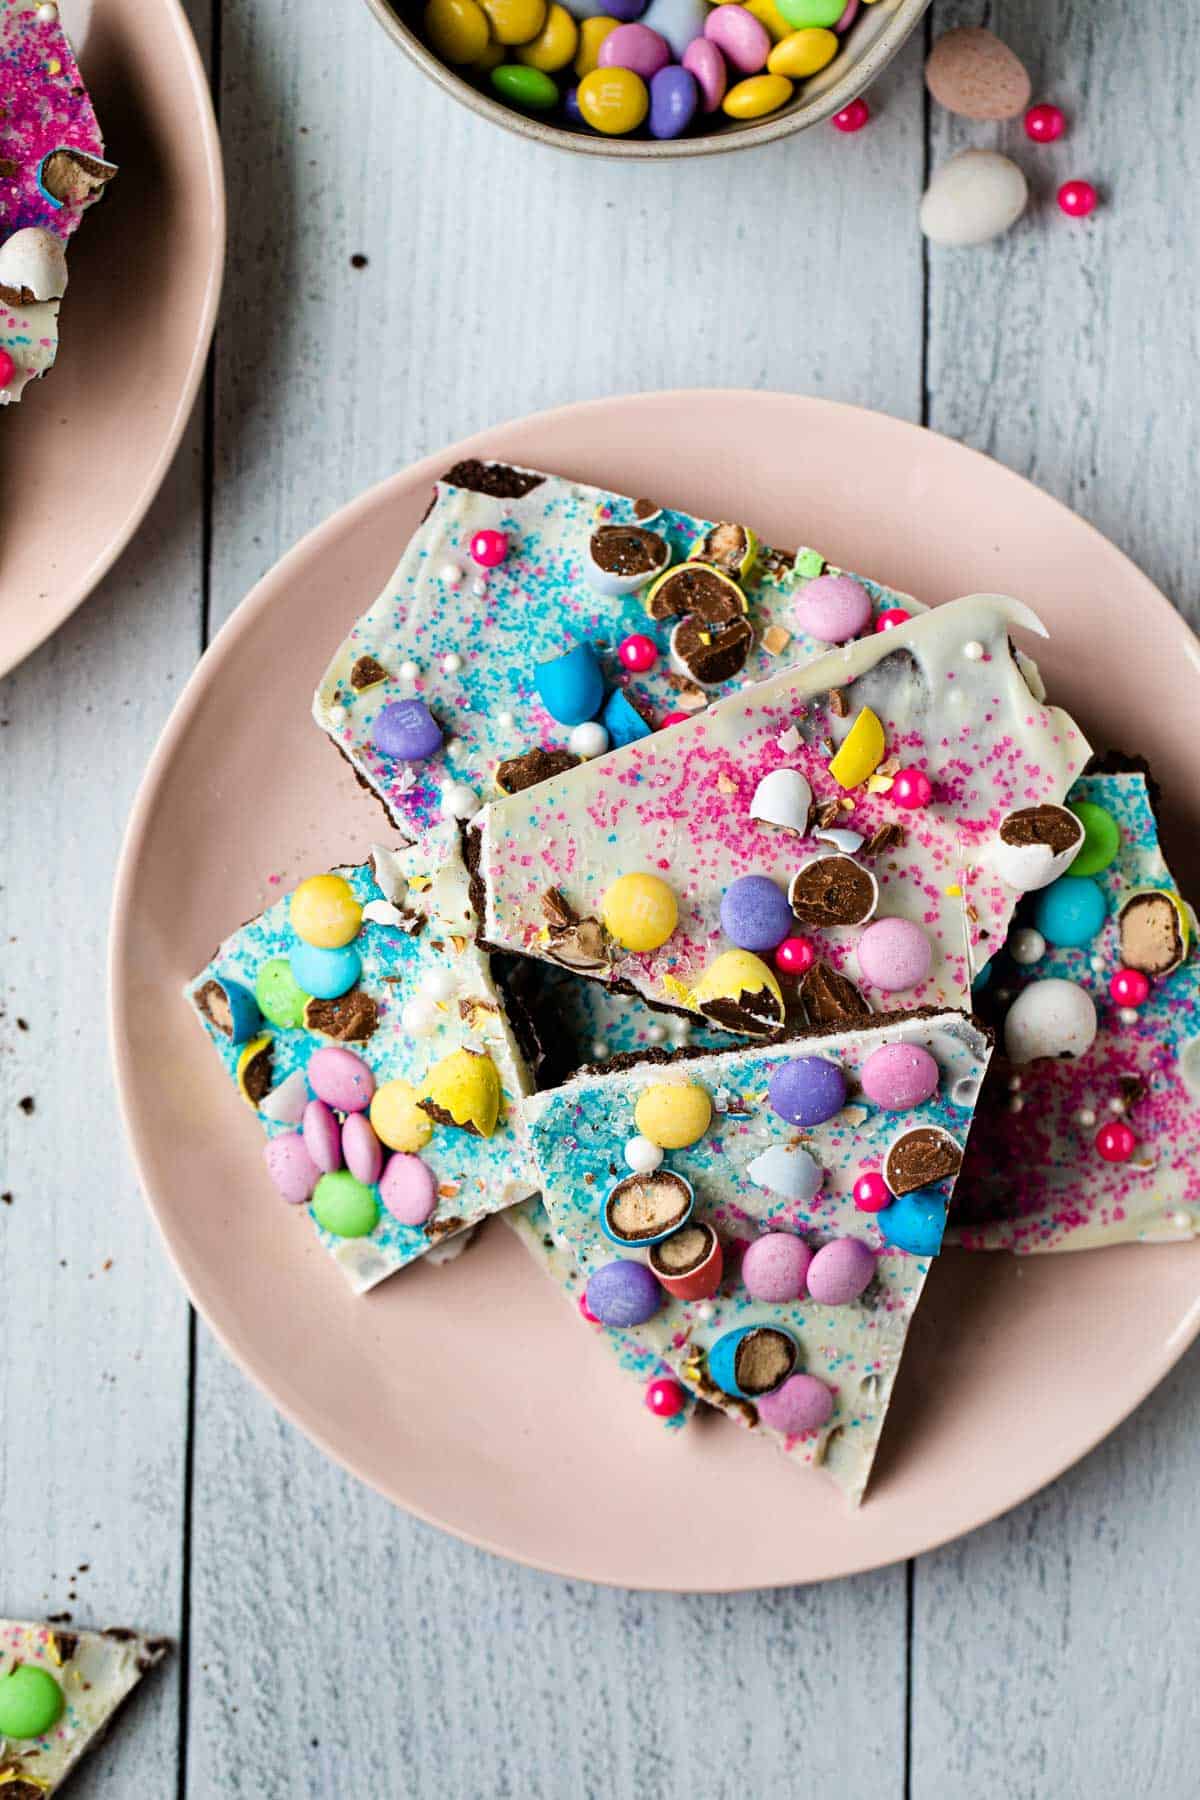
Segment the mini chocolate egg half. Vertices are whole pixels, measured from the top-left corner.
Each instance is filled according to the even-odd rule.
[[[746,1325],[728,1331],[719,1338],[707,1353],[708,1374],[716,1386],[731,1397],[752,1401],[779,1387],[795,1370],[799,1355],[798,1345],[791,1334],[775,1326]]]
[[[647,1247],[660,1244],[688,1222],[695,1206],[694,1189],[683,1176],[661,1167],[648,1175],[633,1174],[617,1182],[609,1191],[602,1209],[602,1230],[610,1241],[622,1247]]]
[[[710,1298],[718,1290],[723,1272],[723,1250],[715,1229],[708,1222],[691,1219],[650,1248],[649,1256],[650,1268],[665,1291],[677,1299],[692,1301]]]
[[[1009,812],[1001,822],[992,847],[991,860],[996,872],[1004,883],[1018,892],[1034,891],[1045,887],[1066,872],[1083,845],[1086,830],[1078,817],[1066,807],[1051,802]]]
[[[814,857],[802,865],[789,883],[788,898],[794,914],[801,923],[814,928],[835,928],[865,925],[873,918],[879,902],[878,884],[873,873],[850,856],[835,852]]]
[[[588,585],[595,591],[613,597],[625,596],[636,592],[660,576],[670,563],[670,546],[660,535],[640,525],[610,524],[599,527],[590,537],[586,564]]]
[[[689,560],[705,563],[733,576],[738,581],[744,583],[753,571],[758,555],[758,541],[754,533],[748,528],[732,522],[719,522],[693,543],[689,551]]]
[[[896,1198],[953,1179],[962,1167],[963,1147],[946,1129],[934,1126],[921,1126],[902,1133],[893,1140],[886,1153],[883,1172],[888,1187]]]
[[[261,1013],[255,996],[240,982],[230,979],[213,977],[203,983],[195,995],[195,1004],[212,1027],[237,1046],[245,1043],[258,1032],[261,1022]]]

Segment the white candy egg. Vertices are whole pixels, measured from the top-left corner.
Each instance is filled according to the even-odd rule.
[[[1079,984],[1060,978],[1051,978],[1033,982],[1018,995],[1005,1019],[1004,1031],[1006,1052],[1014,1063],[1026,1063],[1042,1057],[1081,1057],[1089,1050],[1096,1036],[1097,1018],[1095,1006],[1089,994]]]
[[[438,1009],[436,1004],[429,996],[417,995],[405,1002],[401,1011],[401,1026],[411,1036],[421,1038],[429,1036],[436,1027],[438,1020]]]
[[[755,1185],[788,1200],[802,1202],[810,1201],[820,1190],[824,1177],[823,1170],[810,1153],[802,1148],[788,1149],[780,1144],[768,1148],[746,1166],[746,1174]]]
[[[922,199],[919,218],[921,230],[932,242],[945,246],[965,246],[981,244],[1008,230],[1024,212],[1028,199],[1028,186],[1022,170],[1008,158],[990,150],[970,149],[960,152],[936,171]]]
[[[776,769],[760,779],[751,801],[750,814],[752,819],[775,825],[799,835],[804,835],[813,802],[812,789],[807,779],[800,771],[792,769]]]

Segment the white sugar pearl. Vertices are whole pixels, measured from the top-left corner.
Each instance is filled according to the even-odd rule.
[[[649,1042],[656,1045],[664,1042],[667,1035],[665,1027],[660,1024],[653,1024],[647,1028],[647,1038]]]
[[[572,753],[584,759],[600,756],[606,752],[609,746],[609,734],[604,726],[595,721],[588,721],[575,726],[569,734],[568,746]]]
[[[55,23],[58,18],[58,7],[49,0],[45,0],[37,9],[36,16],[39,23],[50,24]]]
[[[963,645],[963,654],[966,659],[973,662],[981,661],[985,654],[985,647],[979,640],[970,640]]]
[[[1029,966],[1039,961],[1046,953],[1046,941],[1042,933],[1032,928],[1024,928],[1016,931],[1010,941],[1009,948],[1013,960],[1019,964]]]
[[[515,715],[510,711],[506,710],[496,714],[496,722],[499,727],[506,729],[511,728],[515,723]]]
[[[1008,1108],[1011,1113],[1019,1113],[1024,1109],[1025,1103],[1025,1098],[1019,1094],[1014,1094],[1010,1099],[1008,1103]]]
[[[408,683],[415,682],[420,673],[419,666],[415,661],[407,660],[401,663],[398,673],[401,680]]]
[[[464,576],[464,571],[460,565],[453,563],[446,563],[438,571],[439,578],[445,585],[453,587],[461,583]]]
[[[603,1061],[608,1057],[609,1051],[609,1046],[606,1041],[599,1039],[593,1041],[591,1048],[591,1054],[593,1059],[597,1061]]]
[[[476,793],[468,784],[457,782],[449,782],[441,789],[441,801],[443,812],[455,818],[462,819],[472,817],[479,808],[479,799]]]
[[[1084,1106],[1077,1109],[1074,1115],[1074,1122],[1085,1129],[1092,1127],[1096,1124],[1097,1115],[1091,1107]]]
[[[1175,1229],[1183,1231],[1190,1230],[1194,1222],[1191,1214],[1185,1211],[1180,1210],[1174,1212],[1170,1218],[1170,1222]]]
[[[1108,1110],[1115,1115],[1123,1115],[1127,1110],[1127,1104],[1123,1098],[1115,1096],[1108,1101]]]
[[[673,1037],[679,1041],[684,1041],[691,1036],[692,1025],[689,1019],[681,1017],[672,1018],[669,1028]]]
[[[480,577],[476,577],[472,582],[470,591],[475,598],[482,598],[488,593],[488,586],[486,580]]]
[[[455,977],[449,970],[441,968],[431,968],[424,975],[420,984],[423,992],[435,1001],[447,1001],[453,994],[456,987]]]
[[[712,1320],[715,1314],[715,1309],[712,1303],[708,1301],[703,1301],[696,1309],[696,1315],[699,1320],[706,1323]]]
[[[339,726],[345,723],[349,715],[347,707],[341,704],[334,704],[329,708],[328,715],[331,724]]]
[[[643,1175],[651,1173],[659,1167],[663,1160],[663,1150],[642,1135],[634,1135],[624,1146],[624,1159],[627,1165],[634,1173]]]
[[[441,658],[441,671],[446,674],[454,674],[460,671],[462,667],[462,658],[456,653],[449,653]]]
[[[1118,1008],[1118,1021],[1125,1026],[1132,1026],[1137,1024],[1139,1015],[1137,1009],[1129,1007]]]
[[[436,1027],[438,1020],[437,1008],[431,1000],[422,996],[416,996],[405,1002],[401,1010],[401,1027],[412,1036],[420,1038],[429,1036]]]
[[[1008,1087],[1011,1092],[1016,1092],[1022,1089],[1023,1083],[1023,1078],[1019,1075],[1011,1075],[1008,1080]]]

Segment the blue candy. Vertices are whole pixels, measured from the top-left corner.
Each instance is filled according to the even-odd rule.
[[[725,891],[719,908],[722,930],[739,948],[756,953],[773,950],[789,935],[794,923],[792,909],[782,889],[767,876],[749,875],[735,880]]]
[[[895,1200],[876,1215],[876,1222],[886,1241],[893,1246],[919,1256],[936,1256],[940,1250],[947,1214],[945,1195],[935,1186],[913,1191]]]
[[[692,122],[698,106],[699,94],[697,83],[689,70],[677,65],[668,65],[655,73],[649,84],[650,103],[648,120],[650,135],[660,141],[680,137]]]
[[[703,36],[705,23],[710,10],[706,0],[651,0],[641,18],[641,23],[658,32],[667,41],[676,63],[680,63],[689,44],[695,39]],[[657,75],[651,82],[651,121],[654,109],[653,94]],[[651,130],[654,135],[659,135],[651,122]],[[674,73],[688,73],[677,68]]]
[[[624,1328],[639,1325],[649,1320],[659,1308],[664,1294],[650,1269],[643,1263],[621,1259],[603,1266],[594,1272],[587,1283],[585,1298],[589,1310],[603,1325]]]
[[[1091,877],[1066,875],[1053,882],[1038,895],[1035,912],[1035,925],[1047,942],[1059,948],[1077,948],[1088,944],[1102,928],[1107,916],[1107,902],[1103,889]]]
[[[604,679],[600,664],[590,644],[581,644],[565,654],[537,665],[534,672],[535,684],[540,698],[547,711],[558,723],[573,726],[593,719],[600,710],[604,697]]]
[[[223,993],[228,1010],[230,1025],[229,1038],[234,1045],[244,1044],[258,1033],[262,1016],[254,994],[240,982],[222,977],[214,979],[214,983]]]
[[[610,1220],[610,1206],[617,1191],[628,1183],[632,1186],[643,1179],[635,1175],[624,1177],[610,1189],[601,1210],[600,1219],[601,1228],[606,1238],[619,1247],[647,1248],[660,1243],[681,1229],[691,1217],[695,1206],[695,1194],[691,1183],[681,1175],[675,1175],[675,1179],[686,1189],[689,1197],[686,1211],[657,1234],[639,1235],[635,1238],[620,1236]]]
[[[299,942],[290,954],[289,963],[292,975],[300,987],[310,996],[325,1000],[337,998],[356,986],[362,975],[361,957],[352,944],[337,948],[325,948]]]
[[[636,710],[622,689],[616,688],[610,694],[601,713],[601,721],[608,731],[611,748],[618,748],[649,735],[652,729]]]
[[[710,1379],[724,1392],[732,1397],[748,1399],[758,1398],[760,1393],[748,1392],[739,1385],[737,1378],[737,1356],[740,1346],[748,1336],[765,1327],[751,1324],[732,1329],[723,1334],[707,1352],[707,1368]],[[790,1333],[773,1324],[769,1329],[789,1341],[793,1352],[791,1368],[784,1371],[776,1385],[780,1385],[794,1369],[798,1354],[797,1346]]]
[[[424,701],[414,697],[388,703],[379,711],[372,728],[372,739],[375,748],[383,754],[408,762],[425,761],[441,747],[443,733]]]
[[[837,1064],[818,1057],[797,1057],[779,1065],[769,1080],[769,1100],[774,1111],[791,1125],[810,1127],[822,1123],[840,1111],[846,1101],[846,1081],[842,1070]]]

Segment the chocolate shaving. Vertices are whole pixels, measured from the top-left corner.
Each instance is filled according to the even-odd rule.
[[[379,1013],[377,1002],[361,989],[355,988],[334,999],[309,999],[304,1009],[304,1022],[307,1029],[338,1041],[349,1042],[364,1042],[378,1029]]]
[[[521,499],[542,484],[545,477],[500,463],[486,463],[477,459],[469,459],[456,464],[442,476],[442,480],[449,485],[499,499]]]
[[[963,1154],[961,1146],[946,1132],[936,1127],[919,1127],[905,1133],[892,1144],[885,1157],[884,1174],[889,1190],[898,1197],[956,1176],[961,1168]]]
[[[828,829],[836,824],[840,815],[840,803],[837,798],[821,801],[815,808],[813,822],[816,827],[822,829]]]
[[[546,890],[541,897],[541,905],[544,917],[551,929],[565,929],[577,923],[579,916],[558,888]]]
[[[548,955],[568,968],[582,972],[596,972],[609,966],[610,958],[607,935],[601,923],[595,918],[579,916],[558,889],[549,889],[541,897],[542,912],[547,922],[549,936]]]
[[[425,1234],[430,1243],[435,1243],[446,1237],[451,1235],[466,1227],[468,1220],[458,1215],[439,1218],[431,1218],[424,1227]]]
[[[580,758],[564,748],[547,750],[536,746],[518,757],[502,761],[497,770],[495,778],[497,787],[503,792],[510,795],[527,789],[578,766]]]
[[[82,204],[103,188],[116,174],[116,167],[85,152],[62,146],[43,158],[40,173],[41,184],[49,195],[60,204]]]
[[[350,671],[350,685],[355,692],[361,692],[387,679],[389,674],[388,670],[372,655],[363,655],[356,660]]]
[[[871,917],[877,904],[878,892],[874,877],[850,856],[837,854],[817,858],[805,864],[793,877],[789,887],[788,898],[793,911],[801,922],[812,927],[839,927],[863,924]]]
[[[808,1025],[813,1029],[835,1027],[855,1023],[870,1015],[870,1008],[853,982],[823,960],[818,960],[807,971],[799,984],[798,995]]]
[[[703,687],[717,686],[737,675],[744,668],[754,644],[754,631],[745,616],[735,616],[720,628],[696,616],[688,616],[673,630],[670,649],[692,678]]]
[[[890,822],[879,826],[859,851],[862,856],[876,856],[894,848],[901,848],[907,843],[907,833],[906,828],[896,823]]]
[[[836,717],[843,718],[847,716],[849,709],[849,705],[843,692],[835,687],[830,689],[828,703],[830,712]]]
[[[1143,1078],[1137,1076],[1125,1075],[1120,1078],[1118,1085],[1118,1092],[1126,1111],[1134,1108],[1147,1094],[1147,1084]]]
[[[1066,808],[1055,804],[1046,803],[1014,811],[1007,815],[1000,825],[999,836],[1004,843],[1014,846],[1046,845],[1056,856],[1082,843],[1083,828],[1078,818]]]

